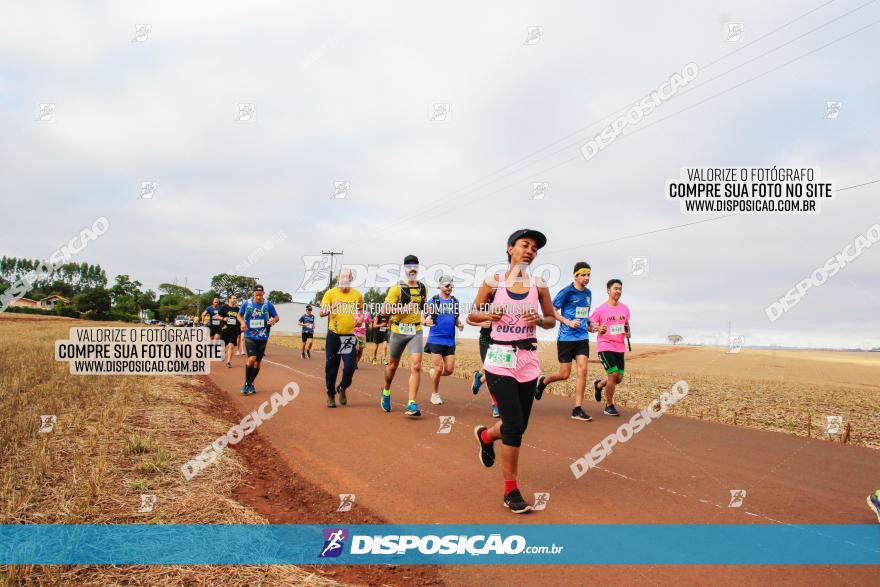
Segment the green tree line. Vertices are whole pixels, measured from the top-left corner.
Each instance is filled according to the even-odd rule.
[[[217,297],[224,301],[231,294],[243,299],[249,296],[257,282],[253,278],[224,273],[213,276],[210,290],[198,293],[186,287],[171,283],[160,283],[157,292],[144,288],[143,284],[127,274],[117,275],[109,288],[106,273],[100,266],[86,263],[67,263],[54,268],[50,274],[34,280],[24,297],[37,300],[56,294],[70,300],[70,304],[61,304],[51,311],[41,311],[36,309],[9,307],[7,311],[46,313],[99,320],[139,321],[142,315],[150,319],[169,321],[178,315],[194,316],[200,313]],[[42,262],[38,259],[15,258],[3,256],[0,260],[0,295],[19,279],[32,276]],[[273,289],[268,297],[274,304],[292,301],[291,294]]]

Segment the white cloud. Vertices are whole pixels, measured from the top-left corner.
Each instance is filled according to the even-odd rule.
[[[624,271],[629,255],[649,255],[652,269],[646,281],[625,280],[645,332],[665,333],[667,323],[710,330],[730,318],[759,335],[846,339],[871,337],[880,324],[869,306],[880,254],[871,251],[806,303],[770,329],[761,319],[764,305],[880,215],[876,186],[843,192],[813,218],[734,218],[597,246],[592,243],[692,221],[662,197],[663,183],[685,165],[816,165],[840,187],[878,178],[878,83],[871,72],[878,45],[876,29],[870,29],[661,123],[669,115],[880,18],[874,5],[669,102],[595,158],[563,164],[601,125],[574,132],[646,94],[690,60],[704,65],[737,47],[723,39],[724,22],[744,22],[746,43],[811,9],[793,1],[773,6],[751,1],[727,16],[708,3],[686,2],[643,7],[490,3],[295,5],[279,2],[250,7],[228,2],[76,5],[52,2],[10,5],[0,27],[4,71],[0,85],[0,199],[12,217],[0,237],[5,254],[44,256],[97,215],[110,217],[112,229],[88,250],[89,260],[153,286],[176,276],[206,286],[212,274],[229,271],[266,237],[282,229],[290,237],[251,269],[272,289],[296,290],[302,273],[300,257],[328,248],[347,251],[343,261],[383,263],[413,251],[434,262],[488,262],[502,257],[504,240],[514,227],[529,225],[544,229],[550,239],[545,257],[567,269],[577,257],[593,263],[595,283]],[[854,7],[831,5],[702,71],[698,83],[707,80]],[[56,122],[42,125],[33,121],[37,102],[56,102]],[[238,101],[256,104],[257,121],[246,125],[232,119]],[[499,174],[492,173],[571,133],[564,143]],[[449,121],[428,122],[430,103],[450,102]],[[840,118],[831,122],[821,117],[826,99],[844,102]],[[548,181],[549,195],[538,203],[528,200],[532,181]],[[330,201],[334,180],[353,184],[348,199]],[[139,185],[156,180],[160,188],[152,201],[138,199]],[[540,44],[523,45],[527,26],[544,27]],[[145,43],[131,43],[138,23],[153,26]],[[865,317],[856,324],[848,322],[852,306]],[[848,307],[833,302],[851,295]],[[669,307],[648,305],[660,297]]]

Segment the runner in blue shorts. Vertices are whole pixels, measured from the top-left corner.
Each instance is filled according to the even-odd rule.
[[[453,283],[452,277],[443,274],[440,279],[440,292],[429,300],[426,310],[424,324],[430,328],[427,342],[424,348],[424,353],[432,356],[433,367],[429,370],[432,383],[432,394],[430,400],[432,404],[439,405],[443,403],[439,391],[439,384],[441,376],[450,376],[454,371],[455,363],[456,327],[460,332],[464,327],[459,318],[460,312],[460,306],[458,300],[452,295]]]

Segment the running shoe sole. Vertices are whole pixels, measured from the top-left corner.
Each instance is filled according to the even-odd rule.
[[[602,380],[601,379],[597,379],[593,381],[594,389],[594,395],[595,399],[598,403],[602,401],[602,390],[598,387],[598,383]]]
[[[546,384],[544,384],[545,378],[544,376],[540,376],[535,389],[534,396],[537,401],[541,399],[546,388]]]
[[[418,410],[410,411],[408,408],[406,412],[405,410],[405,415],[412,417],[420,417],[422,413]]]
[[[532,510],[532,506],[528,505],[524,506],[526,507],[522,509],[514,509],[509,506],[505,500],[504,502],[504,506],[509,509],[512,513],[518,514],[522,514],[530,512]]]
[[[571,419],[582,421],[592,421],[592,417],[587,414],[586,417],[574,416],[576,415],[572,414]]]
[[[866,500],[869,507],[875,514],[878,518],[878,522],[880,522],[880,505],[876,504],[872,501],[873,494],[867,497]]]
[[[479,445],[478,459],[481,464],[486,468],[490,468],[494,465],[495,457],[494,450],[494,446],[491,446],[491,452],[486,453],[491,455],[491,460],[490,464],[486,464],[483,459],[484,449],[486,446],[482,441],[480,434],[482,430],[487,428],[483,426],[475,426],[474,433]]]

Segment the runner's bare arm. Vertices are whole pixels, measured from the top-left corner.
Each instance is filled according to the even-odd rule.
[[[555,319],[560,322],[570,327],[575,328],[572,321],[567,320],[562,314],[560,308],[553,307]]]
[[[466,323],[472,326],[483,327],[488,327],[491,325],[491,321],[487,320],[482,322],[472,320],[469,314],[466,318]]]
[[[552,304],[552,300],[548,288],[544,282],[538,278],[537,283],[538,289],[539,301],[543,315],[543,322],[539,325],[545,329],[553,329],[556,325],[556,321],[555,309]]]
[[[497,313],[482,311],[485,307],[488,307],[488,300],[493,290],[493,286],[490,285],[487,278],[481,285],[475,298],[472,310],[468,315],[468,321],[473,325],[480,325],[481,322],[490,321],[495,321],[499,320],[501,315]]]
[[[360,327],[364,322],[364,316],[363,312],[364,310],[363,299],[355,302],[355,326]]]

